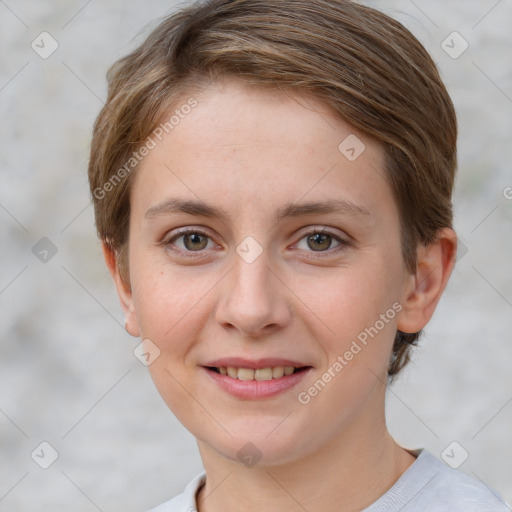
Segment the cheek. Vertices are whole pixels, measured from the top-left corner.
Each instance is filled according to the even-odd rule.
[[[156,270],[148,263],[139,267],[141,272],[135,271],[134,302],[142,339],[149,339],[159,348],[160,354],[148,367],[152,379],[162,398],[185,426],[192,428],[193,424],[189,425],[189,420],[195,416],[200,417],[203,413],[200,409],[191,414],[191,403],[190,396],[200,396],[200,390],[195,389],[195,383],[189,380],[191,367],[195,365],[193,356],[195,348],[201,338],[201,330],[207,317],[208,309],[212,307],[208,302],[208,293],[218,280],[206,275],[202,277],[193,277],[190,272],[178,272],[174,269],[160,267]]]
[[[309,276],[295,279],[293,287],[300,299],[311,312],[311,318],[315,318],[318,328],[323,327],[323,339],[346,340],[354,337],[365,328],[372,325],[389,309],[399,296],[397,284],[392,277],[393,270],[375,261],[372,264],[344,269],[339,269],[330,275],[325,275],[316,279]]]
[[[390,355],[395,336],[397,316],[400,305],[397,300],[400,281],[398,276],[399,266],[383,259],[375,258],[372,264],[359,267],[352,267],[350,272],[339,272],[326,281],[327,286],[320,287],[319,283],[308,289],[313,291],[305,301],[323,322],[317,322],[316,338],[321,340],[326,357],[321,371],[331,373],[325,375],[330,390],[323,394],[317,404],[333,400],[338,403],[343,403],[349,410],[367,395],[379,379],[385,380]],[[321,407],[317,413],[322,414]]]
[[[183,345],[200,323],[198,317],[204,309],[206,303],[205,299],[217,280],[211,275],[204,273],[199,276],[200,272],[178,271],[169,267],[156,266],[149,261],[138,266],[134,273],[134,290],[133,295],[135,308],[142,337],[155,340],[161,351],[168,351],[171,347],[173,353],[180,352],[184,349]]]

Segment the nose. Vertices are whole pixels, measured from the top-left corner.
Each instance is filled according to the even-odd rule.
[[[255,261],[248,262],[235,253],[233,267],[224,279],[219,302],[216,311],[216,320],[224,329],[238,330],[240,334],[257,338],[268,335],[284,327],[290,322],[291,314],[286,285],[282,276],[276,271],[271,268],[265,250]]]

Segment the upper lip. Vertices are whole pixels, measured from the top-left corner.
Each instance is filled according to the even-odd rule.
[[[253,360],[237,357],[228,357],[210,361],[203,366],[209,367],[231,367],[238,368],[259,369],[271,367],[294,367],[298,368],[310,366],[291,359],[275,358],[267,358],[253,359]]]

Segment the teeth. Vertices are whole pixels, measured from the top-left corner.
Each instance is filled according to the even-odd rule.
[[[248,368],[223,367],[217,368],[220,374],[228,376],[232,378],[246,381],[251,380],[262,381],[266,381],[283,377],[285,375],[291,375],[297,369],[292,366],[282,367],[270,367],[253,370]]]

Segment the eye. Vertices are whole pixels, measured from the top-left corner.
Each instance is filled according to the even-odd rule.
[[[162,244],[171,250],[179,254],[195,252],[201,252],[205,249],[210,248],[215,245],[207,234],[197,229],[185,229],[162,242]],[[210,246],[208,245],[210,241]]]
[[[297,248],[304,250],[309,250],[315,252],[326,252],[333,247],[333,242],[335,243],[334,248],[337,248],[349,245],[349,241],[341,238],[324,230],[318,230],[316,229],[308,233],[297,243]]]

